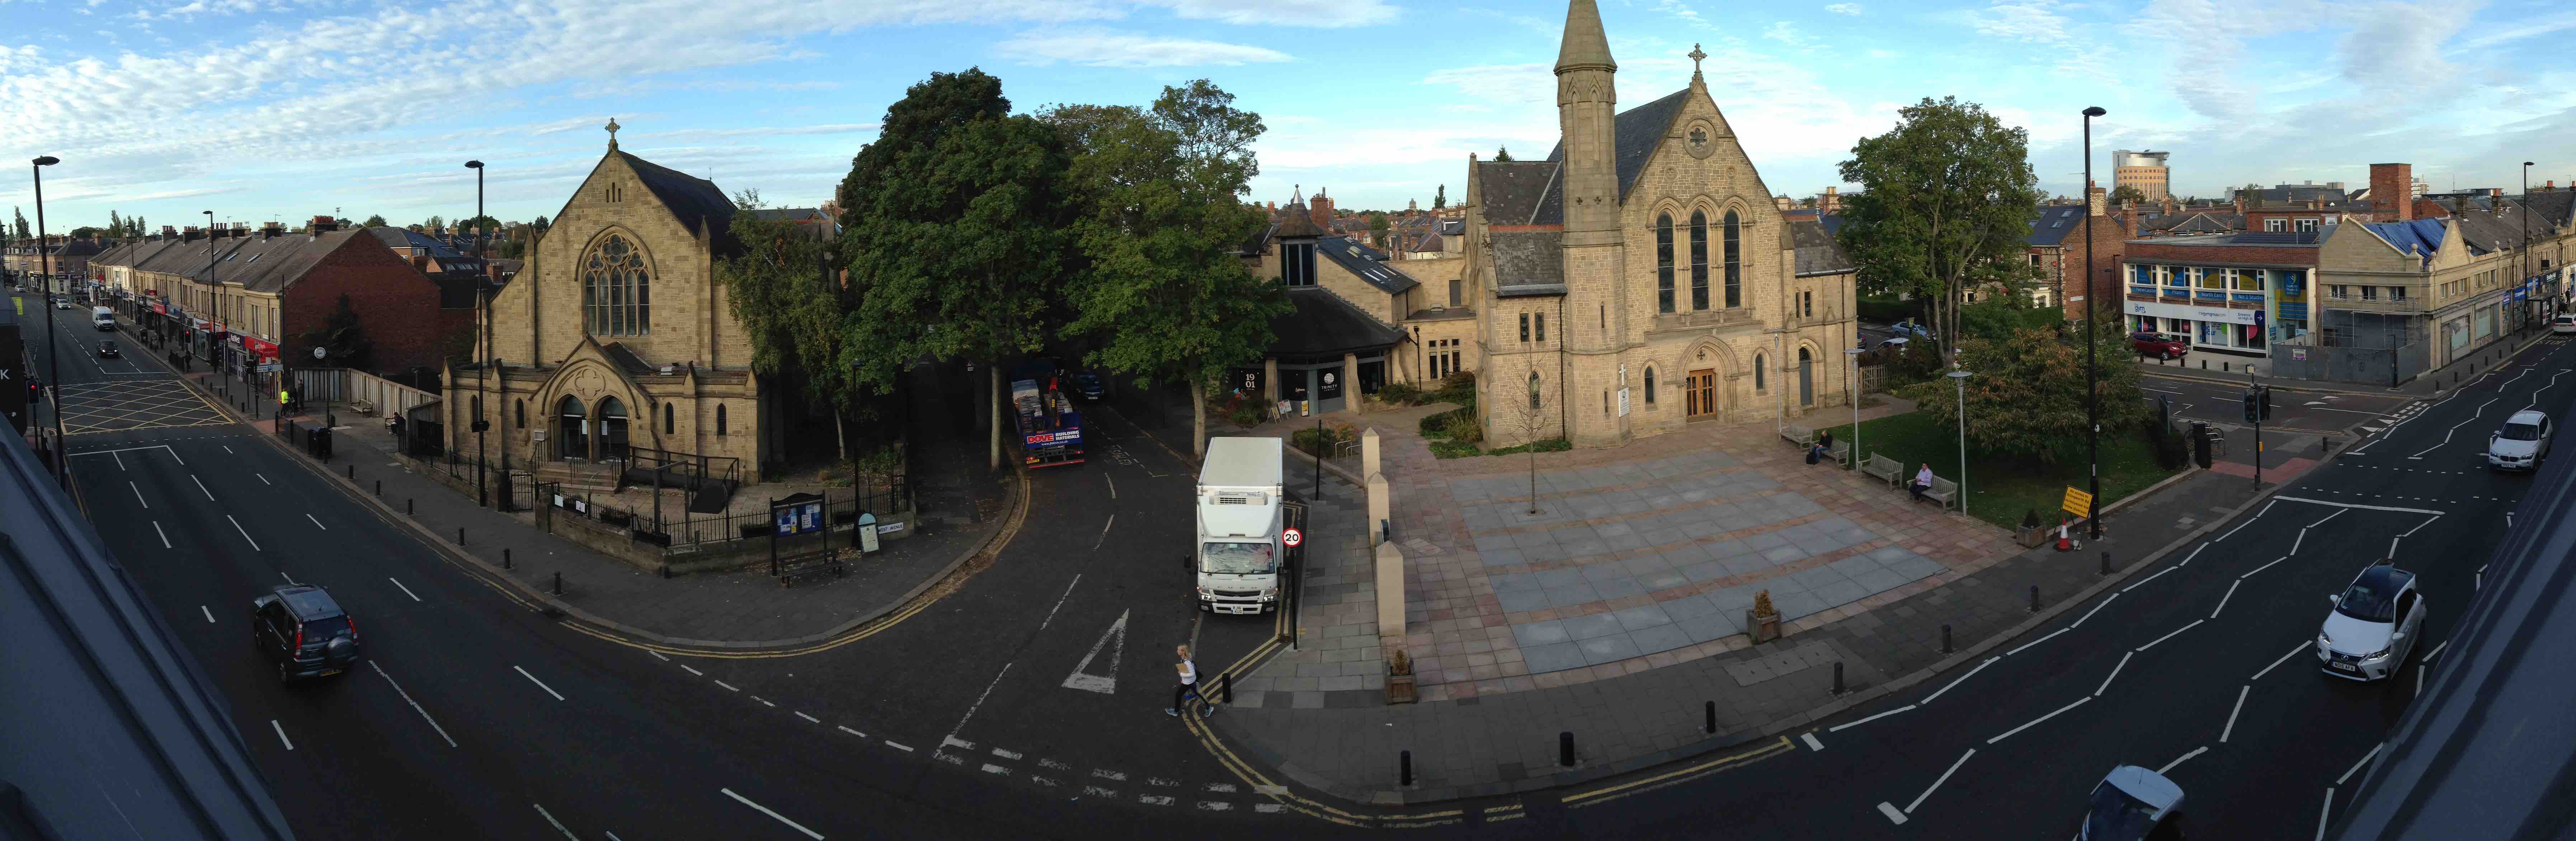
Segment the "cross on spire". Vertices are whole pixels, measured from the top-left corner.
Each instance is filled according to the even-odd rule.
[[[1686,55],[1694,62],[1694,78],[1699,78],[1701,74],[1700,64],[1703,59],[1707,57],[1705,53],[1701,50],[1700,44],[1694,43],[1694,49]]]
[[[615,134],[621,127],[612,116],[605,128],[609,135],[609,144],[612,149],[616,148],[616,141]]]

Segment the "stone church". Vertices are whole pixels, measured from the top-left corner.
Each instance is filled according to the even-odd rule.
[[[1563,435],[1579,448],[1616,446],[1700,421],[1747,422],[1797,418],[1827,406],[1845,406],[1852,363],[1842,351],[1855,345],[1853,264],[1817,222],[1786,220],[1697,70],[1704,53],[1693,49],[1694,71],[1689,87],[1619,112],[1613,61],[1594,0],[1572,0],[1556,66],[1561,143],[1544,161],[1469,161],[1464,275],[1479,322],[1479,407],[1494,447]]]
[[[481,322],[478,362],[448,367],[441,419],[449,451],[473,459],[477,442],[471,421],[488,420],[484,460],[578,487],[612,487],[618,470],[674,464],[747,483],[757,481],[760,466],[784,450],[766,416],[772,407],[751,367],[752,347],[716,277],[716,261],[741,253],[730,228],[735,206],[715,184],[619,151],[612,119],[607,151],[529,250],[521,273],[493,293]]]

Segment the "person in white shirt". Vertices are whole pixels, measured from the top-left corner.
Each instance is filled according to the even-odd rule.
[[[1173,707],[1166,708],[1166,715],[1179,716],[1187,698],[1192,696],[1197,679],[1197,675],[1189,646],[1183,644],[1176,646],[1177,661],[1175,667],[1179,680],[1175,690]],[[1200,694],[1200,717],[1212,715],[1216,708],[1213,700]]]
[[[1910,486],[1910,492],[1914,501],[1921,501],[1925,498],[1924,493],[1931,487],[1934,477],[1931,467],[1927,462],[1922,465]]]

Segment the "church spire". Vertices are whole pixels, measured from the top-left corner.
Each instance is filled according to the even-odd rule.
[[[1606,41],[1606,36],[1595,0],[1571,0],[1569,7],[1559,58],[1554,69],[1560,75],[1572,70],[1599,69],[1615,72],[1616,68]]]

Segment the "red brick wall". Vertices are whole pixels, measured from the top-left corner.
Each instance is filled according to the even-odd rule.
[[[302,343],[303,335],[326,325],[342,294],[347,294],[373,347],[372,373],[400,373],[416,365],[436,371],[440,366],[442,322],[438,290],[434,283],[376,238],[362,233],[348,238],[285,291],[282,304],[281,352],[290,360],[310,360],[311,347]]]
[[[2399,163],[2370,164],[2371,191],[2369,196],[2376,207],[2386,213],[2394,213],[2393,217],[2385,215],[2381,217],[2383,221],[2402,221],[2413,218],[2413,198],[2411,192],[2411,164]]]
[[[2136,237],[2135,211],[2112,211],[2092,218],[2090,270],[2079,275],[2073,267],[2086,264],[2086,239],[2081,226],[2063,239],[2069,267],[2066,285],[2067,297],[2063,304],[2068,318],[2085,319],[2089,303],[2096,318],[2116,319],[2122,308],[2119,284],[2110,271],[2119,267],[2126,241]],[[2077,220],[2074,224],[2082,226],[2085,220]],[[2075,300],[2080,295],[2086,300]]]

